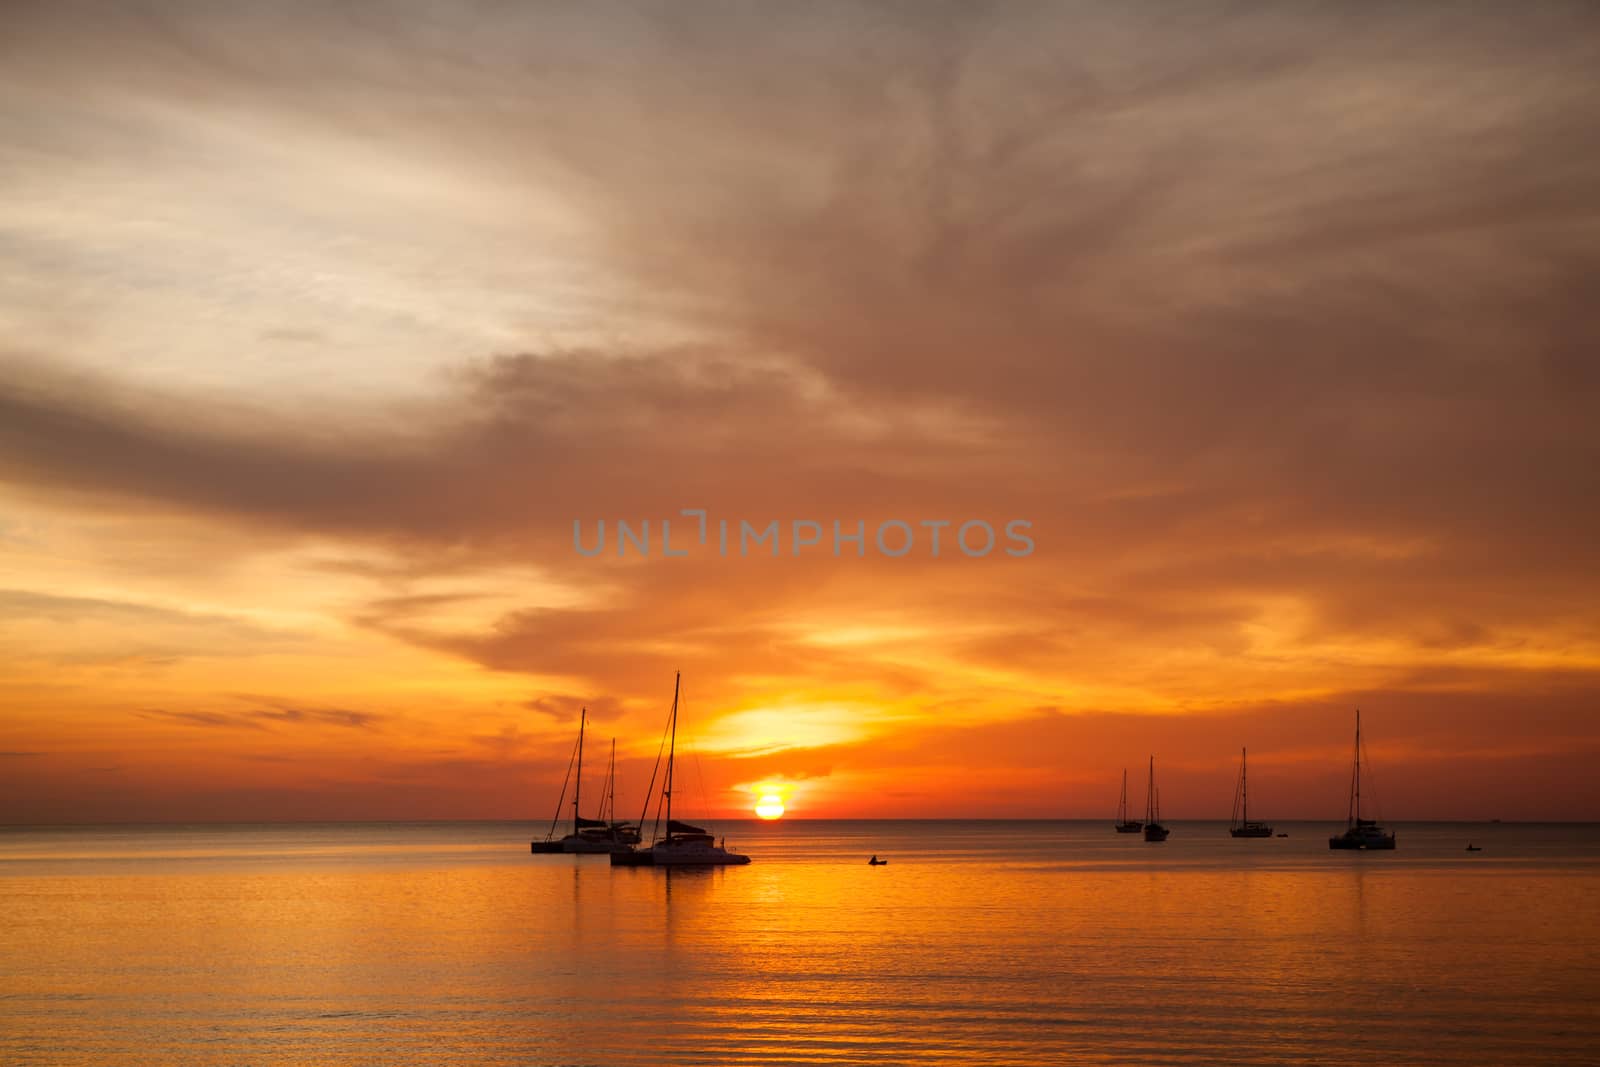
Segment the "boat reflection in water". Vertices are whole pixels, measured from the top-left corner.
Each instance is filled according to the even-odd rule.
[[[705,829],[672,819],[672,798],[674,786],[676,728],[680,701],[681,672],[675,676],[674,694],[668,727],[667,755],[661,795],[657,808],[657,826],[664,810],[666,833],[647,848],[619,847],[610,851],[612,866],[693,867],[743,865],[751,862],[748,855],[729,850]],[[647,790],[646,811],[657,774],[652,773],[651,786]],[[656,769],[660,769],[659,753]]]

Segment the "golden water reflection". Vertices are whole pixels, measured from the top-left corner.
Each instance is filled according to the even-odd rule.
[[[703,871],[612,869],[603,858],[531,857],[505,827],[321,828],[150,833],[138,840],[0,839],[0,892],[7,932],[0,958],[0,1061],[229,1063],[512,1062],[556,1063],[1213,1062],[1553,1063],[1593,1047],[1600,881],[1590,842],[1473,866],[1420,845],[1396,864],[1315,852],[1315,837],[1247,852],[1195,839],[1165,851],[1116,840],[1099,824],[961,829],[886,823],[856,838],[794,823],[739,833],[758,861],[747,868]],[[868,850],[891,856],[888,868],[867,867]]]

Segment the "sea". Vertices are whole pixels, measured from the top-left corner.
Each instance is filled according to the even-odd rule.
[[[1600,1064],[1600,826],[1584,824],[1398,824],[1395,853],[1330,852],[1331,823],[1283,823],[1284,838],[1233,840],[1222,823],[1176,821],[1165,844],[1114,833],[1108,821],[783,821],[712,824],[751,865],[698,871],[611,867],[606,856],[529,855],[548,827],[516,822],[0,828],[0,1064],[531,1064],[535,1065],[1084,1064]]]

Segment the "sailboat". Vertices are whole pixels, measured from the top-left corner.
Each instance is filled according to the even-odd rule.
[[[568,778],[564,782],[556,813],[545,839],[531,841],[531,852],[537,854],[561,853],[578,854],[608,853],[613,847],[613,836],[604,819],[586,819],[580,815],[581,785],[584,735],[586,724],[586,707],[580,713],[580,729],[574,757],[576,764],[576,774],[572,774],[573,766],[569,761]],[[569,780],[572,784],[574,793],[572,831],[559,839],[554,837]]]
[[[1273,827],[1262,822],[1249,820],[1248,813],[1247,771],[1246,766],[1247,756],[1245,748],[1241,748],[1241,768],[1234,800],[1234,808],[1230,823],[1230,835],[1235,838],[1269,838],[1273,836]]]
[[[1396,834],[1384,830],[1375,819],[1361,818],[1360,778],[1363,749],[1361,742],[1359,708],[1356,712],[1356,734],[1353,766],[1351,796],[1347,818],[1347,828],[1343,833],[1330,836],[1329,849],[1350,850],[1393,850],[1396,846]]]
[[[1127,795],[1127,771],[1124,767],[1118,813],[1118,820],[1113,828],[1119,833],[1139,833],[1144,825],[1136,820],[1130,820],[1128,816]]]
[[[673,867],[741,865],[751,863],[749,855],[727,850],[705,829],[672,819],[672,797],[674,790],[676,725],[678,718],[681,677],[681,671],[675,677],[674,694],[669,723],[669,742],[661,799],[658,803],[656,827],[659,828],[661,812],[665,808],[666,834],[657,838],[649,848],[619,848],[611,853],[611,863],[615,866],[652,866]],[[646,811],[650,804],[647,790]],[[641,815],[640,826],[645,821]]]
[[[599,815],[612,843],[630,845],[638,844],[641,839],[639,829],[634,823],[617,820],[615,815],[616,743],[615,738],[611,739],[611,752],[605,781],[602,787],[602,801]]]
[[[1171,831],[1160,823],[1159,806],[1159,792],[1154,784],[1152,755],[1150,762],[1147,783],[1147,806],[1145,823],[1143,827],[1144,840],[1148,842],[1165,842]]]

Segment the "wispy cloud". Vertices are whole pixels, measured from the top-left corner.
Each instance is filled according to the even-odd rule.
[[[385,716],[369,712],[335,708],[297,706],[285,703],[264,701],[260,698],[247,697],[242,699],[267,706],[234,712],[147,709],[137,713],[142,716],[202,727],[229,729],[268,730],[278,726],[330,726],[361,730],[374,730],[384,721]]]

